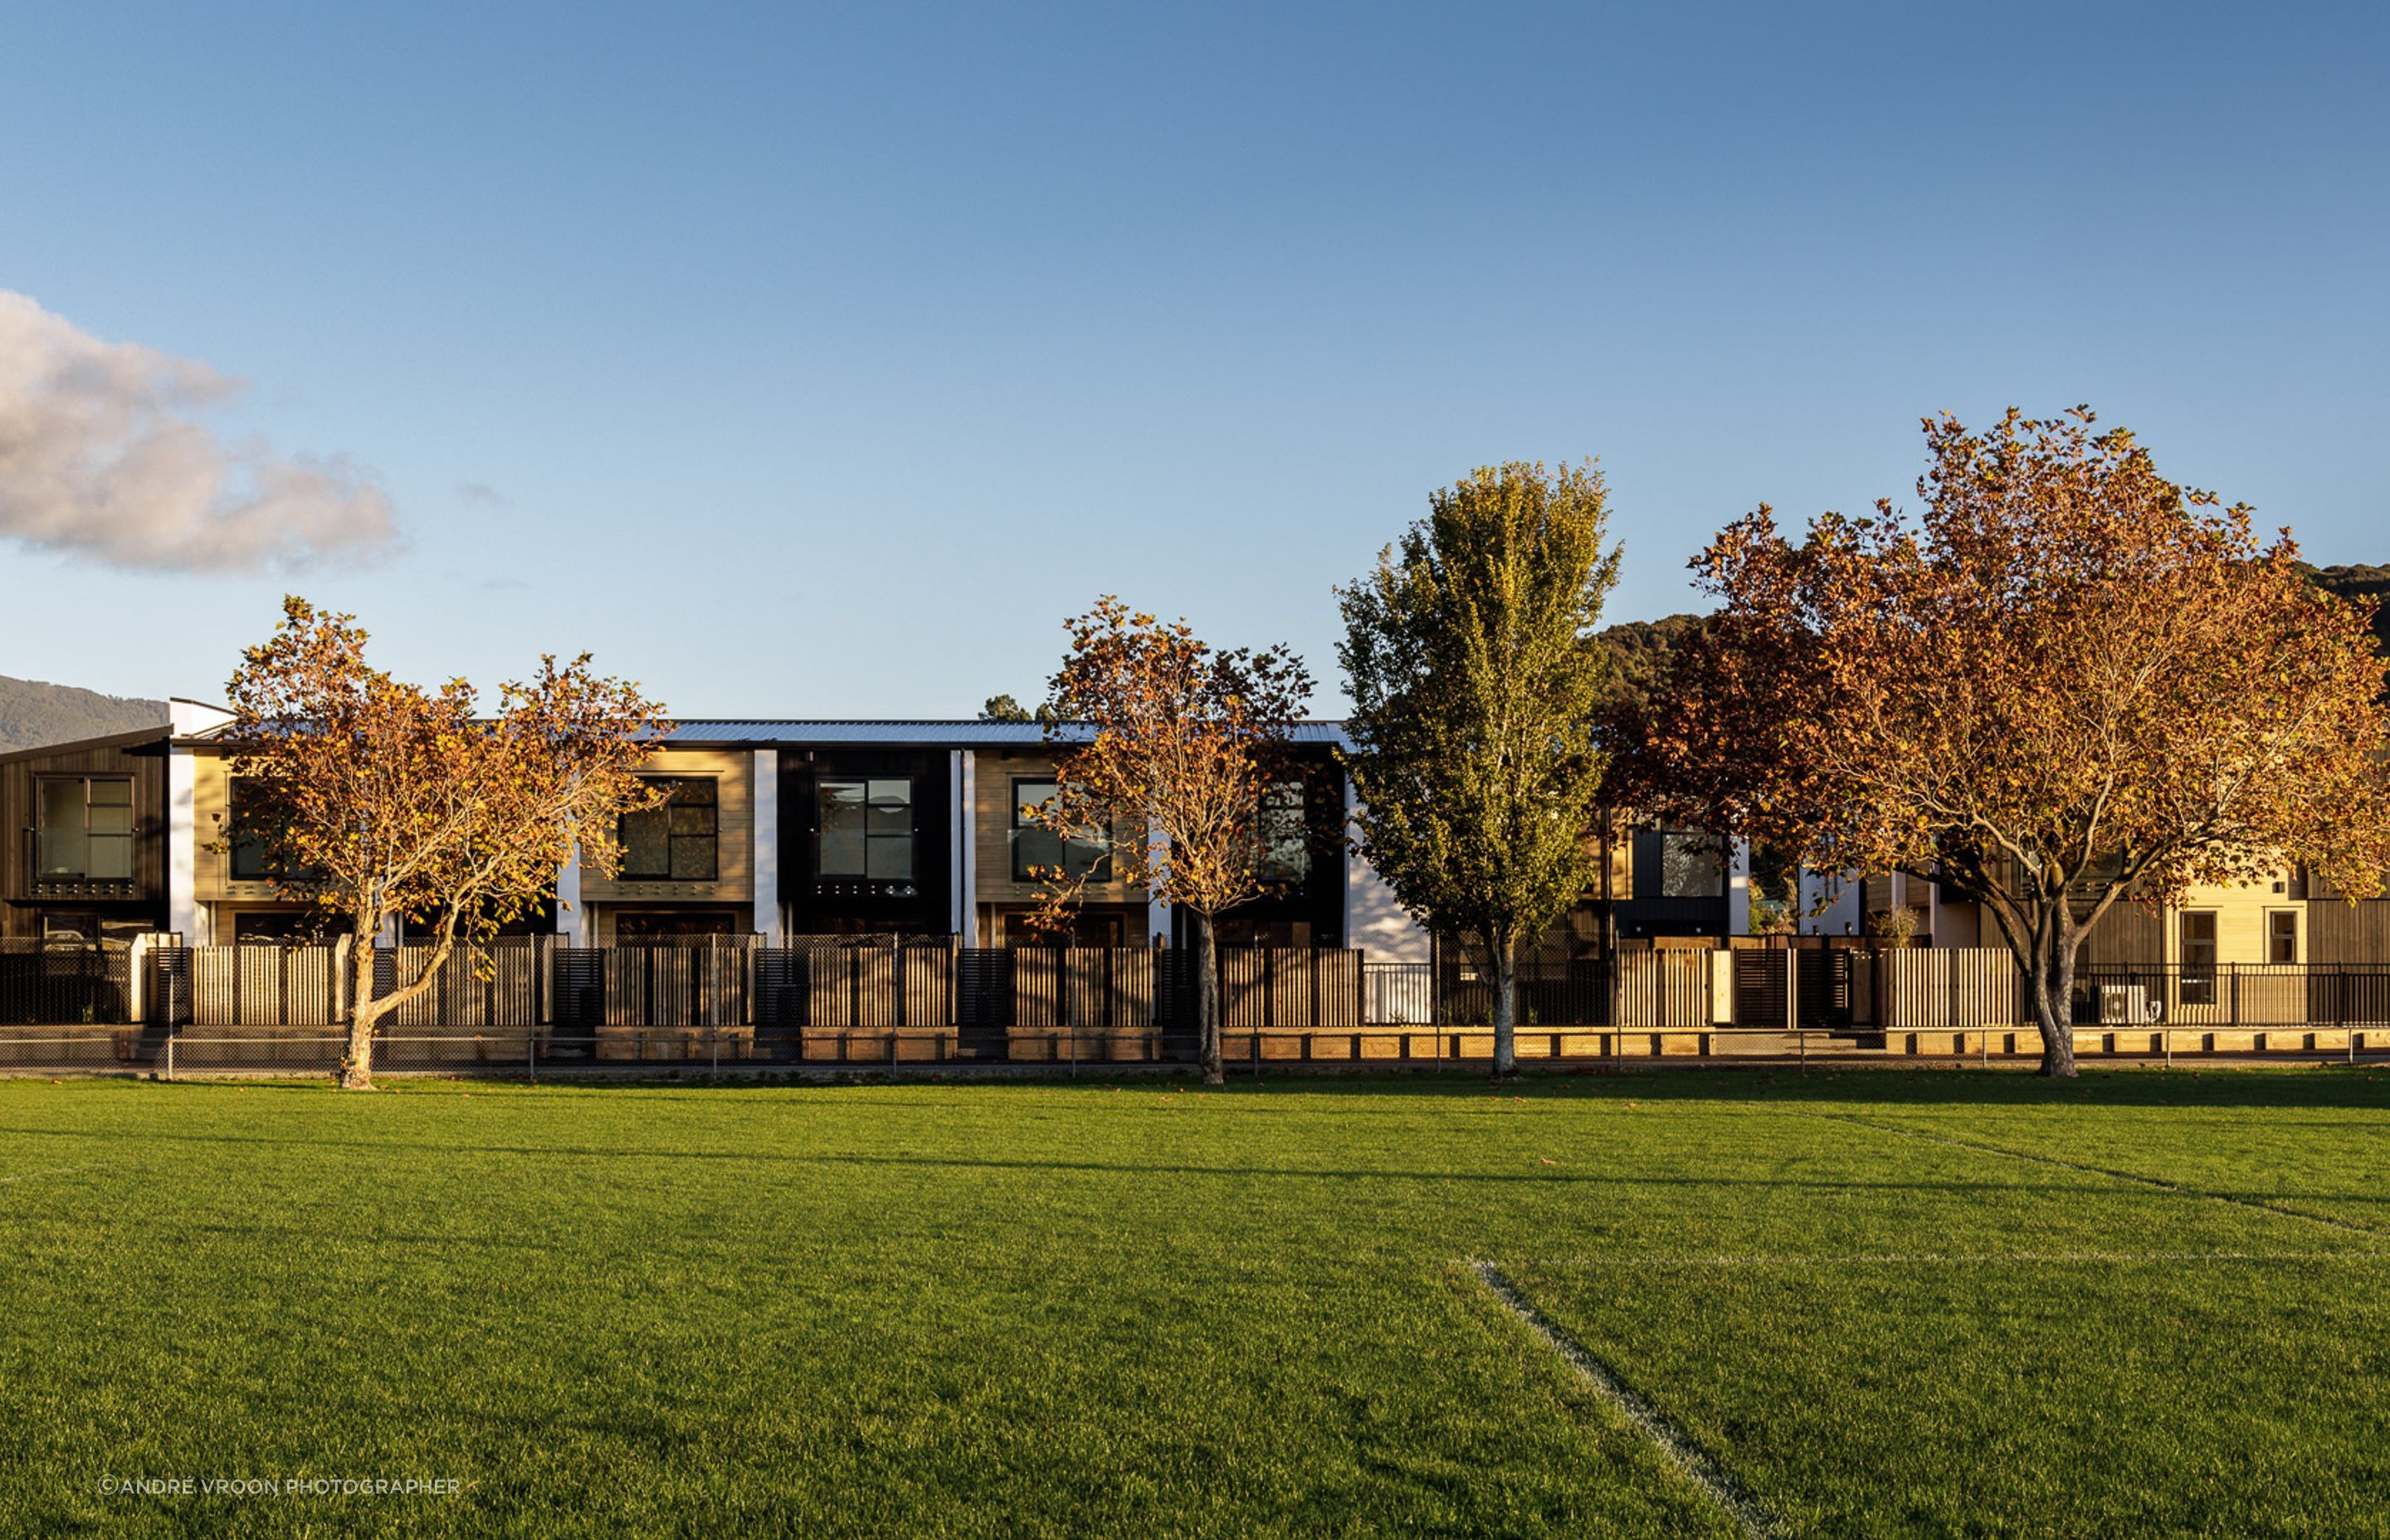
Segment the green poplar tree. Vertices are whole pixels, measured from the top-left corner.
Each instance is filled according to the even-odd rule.
[[[1620,560],[1615,546],[1605,551],[1606,488],[1597,468],[1513,462],[1481,469],[1431,497],[1431,513],[1382,553],[1372,574],[1337,592],[1347,632],[1339,650],[1353,707],[1345,763],[1363,807],[1356,812],[1360,848],[1411,915],[1435,933],[1464,938],[1481,948],[1496,977],[1495,1075],[1515,1073],[1517,949],[1540,938],[1591,883],[1599,859],[1588,845],[1605,763],[1591,736],[1605,665],[1592,637]]]

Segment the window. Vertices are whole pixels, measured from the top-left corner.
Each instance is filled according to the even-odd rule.
[[[625,880],[678,881],[712,881],[718,878],[718,793],[716,781],[709,777],[642,777],[649,786],[665,793],[667,800],[658,806],[621,816],[616,836],[623,851],[620,878]]]
[[[2296,910],[2275,910],[2268,912],[2268,962],[2274,964],[2295,964],[2299,959],[2299,916]]]
[[[1110,881],[1110,832],[1093,828],[1067,838],[1038,823],[1035,815],[1058,795],[1058,783],[1051,778],[1014,780],[1011,828],[1012,877],[1016,882],[1036,881],[1059,868],[1072,880]]]
[[[46,776],[36,780],[36,880],[42,882],[130,882],[133,878],[134,815],[130,779]]]
[[[261,787],[254,778],[240,777],[231,780],[228,794],[230,816],[230,875],[236,880],[260,881],[289,877],[287,857],[270,836],[280,812],[273,807],[269,788]]]
[[[42,917],[42,941],[52,945],[95,945],[101,937],[100,924],[96,915],[47,913]]]
[[[913,782],[908,778],[880,777],[861,778],[824,777],[817,782],[816,875],[823,879],[860,879],[878,881],[908,881],[914,877],[914,828]]]
[[[2203,1006],[2215,1004],[2215,972],[2217,959],[2217,918],[2216,911],[2185,911],[2179,918],[2180,1004]]]
[[[1724,895],[1725,872],[1718,842],[1707,835],[1669,831],[1660,837],[1661,898],[1716,898]]]
[[[1259,875],[1265,881],[1298,883],[1309,877],[1311,854],[1304,785],[1300,781],[1277,782],[1263,792],[1259,804],[1258,831],[1261,849],[1257,866]]]
[[[733,916],[720,913],[634,913],[618,914],[615,922],[615,939],[622,944],[681,944],[728,940],[736,934]]]

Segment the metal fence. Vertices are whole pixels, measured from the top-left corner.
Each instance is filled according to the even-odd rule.
[[[459,951],[428,988],[381,1022],[379,1061],[393,1067],[803,1066],[1012,1063],[1090,1065],[1187,1062],[1196,1056],[1196,979],[1189,951],[1140,948],[969,949],[932,942],[768,947],[748,942],[569,948],[542,938]],[[2040,1051],[2024,982],[2000,949],[1743,947],[1624,949],[1606,961],[1530,962],[1521,967],[1518,1050],[1524,1059],[1616,1060],[1651,1055],[1800,1059],[1827,1054],[2030,1055]],[[328,1069],[341,1057],[348,947],[64,947],[0,945],[0,1065],[86,1067]],[[1432,962],[1370,962],[1353,950],[1221,949],[1222,1029],[1229,1056],[1242,1062],[1463,1062],[1491,1056],[1492,979],[1447,956]],[[2298,1050],[2355,1056],[2390,1044],[2390,964],[2193,968],[2156,965],[2084,967],[2074,1000],[2079,1050],[2125,1054]],[[386,996],[420,978],[428,948],[377,950],[373,985]]]
[[[0,1025],[129,1023],[133,1019],[133,968],[131,949],[120,943],[64,945],[36,941],[0,941]]]

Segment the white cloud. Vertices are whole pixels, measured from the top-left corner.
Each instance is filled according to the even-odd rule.
[[[345,457],[285,457],[254,441],[227,444],[199,416],[238,393],[241,386],[203,364],[132,343],[103,343],[20,294],[0,290],[0,538],[133,570],[239,571],[302,565],[326,557],[368,555],[396,543],[393,510],[386,494]]]

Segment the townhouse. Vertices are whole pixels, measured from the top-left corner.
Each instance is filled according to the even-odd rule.
[[[168,776],[172,726],[152,728],[0,755],[0,942],[72,943],[122,941],[168,928]]]
[[[684,723],[657,748],[647,774],[669,795],[665,805],[622,820],[622,868],[609,879],[566,867],[549,905],[516,927],[577,946],[753,937],[775,943],[845,935],[951,939],[966,946],[1010,947],[1037,941],[1027,923],[1044,896],[1034,870],[1060,866],[1085,879],[1067,938],[1091,945],[1186,945],[1189,920],[1127,883],[1112,851],[1142,831],[1061,841],[1028,815],[1053,790],[1060,747],[1038,725],[967,721],[705,720]],[[238,839],[240,795],[220,709],[177,700],[168,725],[0,756],[0,941],[74,943],[167,932],[194,944],[276,942],[317,933],[320,916],[285,896],[261,846]],[[1294,769],[1264,808],[1274,891],[1221,920],[1224,944],[1363,949],[1375,960],[1430,961],[1435,948],[1348,841],[1354,793],[1335,762],[1339,725],[1309,722],[1294,732]],[[2084,961],[2198,969],[2230,963],[2390,963],[2390,901],[2345,901],[2287,869],[2253,884],[2197,890],[2172,909],[2120,904],[2092,937]],[[1717,943],[1752,932],[1749,853],[1691,830],[1651,828],[1613,815],[1599,829],[1600,879],[1533,954],[1548,966],[1597,960],[1624,946]],[[1804,879],[1803,933],[1863,935],[1869,915],[1901,906],[1917,911],[1919,943],[1948,948],[1997,943],[1998,936],[1973,906],[1914,878]]]
[[[1190,945],[1189,918],[1132,886],[1113,853],[1141,828],[1064,841],[1036,824],[1030,813],[1054,792],[1060,745],[1036,725],[960,721],[701,720],[683,722],[656,748],[645,774],[667,797],[662,806],[623,818],[615,834],[623,857],[610,877],[572,866],[560,872],[553,904],[526,926],[578,946],[763,938],[767,943],[850,935],[952,940],[965,946],[1010,947],[1053,938],[1030,928],[1045,893],[1035,873],[1060,866],[1083,880],[1066,938],[1097,946]],[[1321,721],[1295,728],[1289,776],[1266,797],[1262,814],[1271,892],[1220,918],[1222,944],[1363,949],[1379,960],[1430,961],[1433,945],[1349,843],[1354,794],[1335,758],[1342,727]],[[163,875],[151,925],[197,944],[274,942],[315,932],[320,917],[283,893],[263,846],[238,839],[241,793],[220,710],[177,700],[173,728],[156,746],[162,758],[157,865]],[[1600,956],[1614,945],[1722,938],[1738,930],[1744,876],[1712,841],[1690,833],[1630,828],[1614,819],[1605,826],[1602,880],[1555,931],[1545,951],[1551,959]]]
[[[2337,895],[2300,868],[2284,866],[2244,883],[2196,885],[2171,906],[2123,900],[2112,907],[2086,940],[2079,962],[2088,967],[2159,966],[2196,975],[2224,966],[2390,963],[2390,902]],[[1956,948],[2001,945],[1998,924],[1973,901],[1908,874],[1880,874],[1858,878],[1803,877],[1803,934],[1831,935],[1864,934],[1870,917],[1906,907],[1914,915],[1915,944]]]

